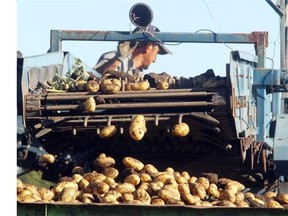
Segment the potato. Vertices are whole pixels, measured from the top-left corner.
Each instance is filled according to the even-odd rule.
[[[89,92],[98,92],[98,91],[100,88],[99,83],[95,80],[89,80],[86,85],[86,91]]]
[[[178,184],[178,189],[180,193],[181,197],[183,196],[181,195],[190,194],[190,189],[188,184],[180,183],[182,184]]]
[[[154,205],[165,205],[165,204],[164,200],[160,198],[155,197],[151,199],[151,204]]]
[[[79,198],[81,199],[83,197],[88,197],[94,200],[95,200],[93,194],[89,193],[87,193],[83,192],[85,193],[80,193],[78,197]]]
[[[94,112],[96,109],[96,102],[94,98],[94,97],[91,96],[87,98],[84,103],[84,109],[88,112]]]
[[[78,185],[79,189],[83,190],[88,187],[89,183],[89,181],[83,178],[84,179],[81,179],[78,183]]]
[[[228,189],[234,191],[234,193],[236,193],[241,191],[245,189],[245,186],[241,183],[237,181],[228,181],[226,185],[225,184],[225,189]]]
[[[190,187],[191,194],[194,195],[199,196],[201,200],[205,199],[206,197],[206,192],[203,185],[202,185],[198,183],[193,183],[195,184],[191,184]]]
[[[165,202],[171,199],[181,200],[181,198],[180,194],[178,190],[172,190],[164,189],[160,189],[161,190],[157,193],[159,197],[159,198],[163,199]]]
[[[220,190],[219,200],[227,200],[233,203],[236,201],[236,196],[233,190]]]
[[[38,162],[42,163],[46,163],[51,164],[55,162],[55,156],[54,156],[51,154],[46,153],[41,155],[39,160],[41,160]]]
[[[112,167],[108,167],[104,169],[103,174],[107,177],[114,179],[119,175],[119,172],[116,168]]]
[[[21,192],[17,194],[17,201],[20,202],[32,202],[36,201],[33,197],[32,199],[33,192],[32,192],[29,190],[22,190]]]
[[[233,207],[237,207],[235,204],[230,201],[226,200],[222,200],[216,205],[218,206]]]
[[[220,195],[220,193],[216,184],[212,183],[213,184],[210,184],[206,191],[208,195],[209,195],[213,198],[211,199],[218,199]]]
[[[134,91],[144,91],[149,89],[150,87],[150,83],[146,80],[143,81],[135,83],[131,83],[130,86],[131,90]]]
[[[153,182],[161,181],[161,182],[165,183],[166,180],[170,178],[174,178],[174,175],[172,173],[165,171],[167,172],[160,172],[156,175],[152,181]]]
[[[165,183],[162,189],[173,190],[177,190],[177,193],[180,193],[178,189],[178,185],[169,184],[165,185]]]
[[[115,135],[117,131],[117,129],[115,125],[109,125],[109,126],[107,125],[100,129],[100,133],[99,134],[100,138],[107,139]]]
[[[172,198],[166,201],[167,206],[168,205],[179,205],[177,206],[181,205],[185,205],[185,203],[181,200],[176,199]]]
[[[64,188],[61,192],[59,196],[59,201],[64,202],[70,202],[76,199],[77,195],[77,191],[76,188],[69,187],[65,187],[67,188]]]
[[[188,180],[184,177],[182,176],[180,176],[176,178],[176,182],[179,184],[184,183],[188,184]]]
[[[197,181],[197,177],[193,176],[192,175],[188,181],[189,184],[192,184],[196,182]]]
[[[110,189],[115,189],[118,183],[116,183],[114,179],[110,177],[108,177],[103,181],[109,185]]]
[[[96,183],[95,186],[96,189],[98,194],[104,194],[108,192],[110,188],[108,184],[102,181],[100,181]]]
[[[105,195],[101,201],[101,203],[114,203],[114,204],[119,202],[117,202],[117,198],[112,194],[107,194],[109,195]]]
[[[132,205],[143,205],[146,203],[141,202],[143,201],[137,200],[128,200],[130,201],[126,201],[125,204]]]
[[[132,193],[126,193],[122,194],[122,199],[121,197],[122,201],[123,203],[124,201],[124,203],[128,201],[134,200],[134,197]]]
[[[217,184],[218,184],[218,174],[210,172],[206,173],[202,173],[201,176],[207,178],[208,179],[210,184],[212,183]]]
[[[230,181],[234,181],[228,178],[220,178],[219,180],[218,178],[218,183],[221,185],[225,185]]]
[[[252,205],[254,207],[259,208],[263,208],[265,205],[265,203],[262,199],[254,197],[256,198],[252,199],[248,199],[248,200],[251,206]]]
[[[24,190],[25,184],[19,179],[17,179],[17,193],[18,193]]]
[[[137,171],[141,171],[144,167],[144,164],[140,161],[139,160],[132,157],[124,157],[122,160],[123,165],[127,168],[132,168]]]
[[[115,159],[111,157],[108,156],[104,157],[99,157],[99,156],[93,161],[93,165],[96,170],[98,169],[103,170],[106,168],[111,167],[113,167],[115,164]]]
[[[87,82],[88,81],[83,80],[79,80],[75,82],[74,85],[74,86],[77,90],[78,91],[82,92],[86,90]]]
[[[102,81],[100,85],[100,91],[104,93],[113,94],[114,94],[118,93],[121,89],[121,81],[119,79],[115,78],[107,78],[103,80]]]
[[[140,181],[143,182],[148,182],[148,183],[152,182],[152,179],[150,175],[146,173],[141,173],[140,176]]]
[[[52,190],[47,189],[43,187],[41,187],[36,190],[38,191],[40,195],[42,200],[49,201],[51,201],[54,197],[55,196]]]
[[[267,199],[273,198],[274,199],[277,195],[277,193],[276,192],[268,191],[264,193],[264,197]]]
[[[250,192],[246,192],[244,195],[244,198],[248,200],[253,199],[255,198],[254,194]]]
[[[173,174],[175,179],[181,176],[181,173],[177,171],[176,170]]]
[[[201,204],[201,206],[206,207],[212,207],[213,206],[210,202],[206,201],[202,201]]]
[[[149,192],[152,193],[158,193],[158,191],[159,191],[164,187],[164,183],[160,181],[154,181],[156,182],[151,182],[149,185]]]
[[[144,168],[145,173],[149,174],[151,177],[155,177],[158,173],[158,171],[156,167],[154,165],[150,164],[146,164]]]
[[[104,174],[100,173],[93,172],[91,173],[86,174],[82,177],[87,180],[89,180],[87,181],[91,184],[95,184],[100,181],[104,181],[107,177]]]
[[[105,195],[105,196],[110,194],[114,196],[116,199],[118,201],[122,199],[122,194],[117,191],[113,189],[111,190],[109,190]]]
[[[83,175],[85,173],[84,169],[80,166],[75,166],[72,170],[72,174],[78,174]]]
[[[278,193],[275,199],[281,204],[288,204],[288,193]]]
[[[28,190],[32,192],[33,193],[37,192],[37,188],[38,189],[36,185],[30,184],[26,184],[28,183],[24,184],[24,188],[22,189],[27,190]]]
[[[119,183],[116,187],[115,189],[117,189],[115,190],[122,194],[127,193],[132,193],[136,190],[134,185],[133,185],[130,183]]]
[[[196,183],[202,184],[201,185],[205,188],[203,189],[207,190],[209,186],[209,180],[207,178],[203,177],[199,177],[196,181]]]
[[[133,140],[138,141],[142,139],[147,131],[145,117],[142,115],[136,115],[132,120],[129,127],[129,134]]]
[[[151,200],[151,198],[147,191],[146,191],[142,189],[138,189],[133,193],[134,197],[135,200],[139,200],[146,204],[150,204]]]
[[[190,175],[187,171],[183,171],[182,173],[181,171],[181,176],[182,176],[188,181],[190,179]]]
[[[267,204],[267,208],[282,208],[283,210],[283,206],[280,206],[282,205],[278,202],[272,199],[268,199]]]
[[[246,201],[242,200],[237,200],[237,198],[234,204],[238,207],[245,208],[246,207],[250,207],[248,203]]]
[[[243,201],[245,197],[244,194],[245,193],[239,192],[238,192],[235,194],[236,200],[235,202],[239,201]]]
[[[185,194],[181,195],[182,198],[187,205],[193,205],[198,202],[201,202],[201,200],[199,196],[193,195],[189,193],[183,193]]]
[[[136,186],[141,183],[139,182],[141,181],[139,175],[135,174],[131,174],[125,178],[124,181],[125,182],[130,183],[135,186]]]
[[[80,200],[82,203],[94,203],[94,199],[90,197],[84,196],[85,197],[81,197]]]
[[[73,174],[72,177],[73,181],[75,181],[77,183],[81,180],[83,179],[82,175],[78,174]]]
[[[131,124],[129,128],[129,133],[131,138],[136,141],[140,141],[144,136],[147,131],[146,127],[142,126],[144,125],[136,124]]]
[[[178,184],[176,180],[177,179],[172,178],[168,178],[164,183],[164,185],[171,185],[178,188]],[[181,184],[183,183],[178,183]]]
[[[172,131],[172,135],[179,137],[183,137],[188,135],[190,129],[189,128],[188,124],[184,123],[179,123],[177,124],[173,127],[171,133]]]
[[[166,81],[159,81],[158,83],[157,81],[156,88],[156,89],[161,90],[167,90],[169,87],[169,83]]]
[[[53,190],[54,194],[58,196],[65,188],[71,188],[75,190],[76,192],[78,189],[78,184],[73,181],[61,181],[63,182],[59,182],[53,187],[52,192]]]
[[[134,123],[138,123],[144,125],[146,128],[146,123],[145,116],[143,115],[135,115],[132,120],[131,122]]]
[[[138,189],[142,189],[148,191],[149,189],[149,183],[147,182],[142,182],[138,187]]]
[[[168,167],[164,170],[171,173],[174,173],[174,169],[172,167]]]

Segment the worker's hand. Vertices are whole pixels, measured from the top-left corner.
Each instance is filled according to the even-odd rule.
[[[123,41],[125,42],[120,42],[117,48],[117,57],[121,59],[124,59],[131,55],[136,47],[138,43],[138,42],[131,41],[133,42],[131,42],[127,41]]]

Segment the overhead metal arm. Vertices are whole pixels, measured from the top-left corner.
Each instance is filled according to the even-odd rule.
[[[193,33],[187,33],[165,32],[153,32],[153,34],[145,32],[134,33],[132,34],[127,31],[92,31],[70,30],[51,30],[51,35],[50,48],[51,52],[59,51],[62,50],[62,41],[66,40],[75,41],[131,41],[129,40],[140,41],[148,40],[155,41],[185,43],[224,43],[247,44],[254,44],[255,50],[256,55],[258,55],[258,62],[257,67],[265,67],[266,49],[268,45],[268,32],[237,33]]]

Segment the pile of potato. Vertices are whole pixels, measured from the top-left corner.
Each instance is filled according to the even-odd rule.
[[[71,177],[63,177],[53,186],[49,189],[24,183],[17,178],[17,202],[42,202],[85,203],[135,204],[138,205],[186,205],[210,207],[224,206],[230,207],[284,208],[288,209],[288,194],[283,193],[267,192],[262,196],[255,195],[250,192],[243,192],[245,186],[239,182],[228,178],[218,178],[218,175],[214,173],[204,173],[200,177],[192,176],[186,171],[179,172],[168,166],[165,170],[159,171],[153,164],[145,164],[133,157],[123,157],[122,162],[123,170],[119,170],[115,168],[115,159],[101,152],[93,162],[94,171],[90,172],[86,172],[79,166],[73,168]]]

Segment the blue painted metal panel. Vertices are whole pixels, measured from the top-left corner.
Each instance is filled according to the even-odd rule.
[[[286,114],[280,114],[282,115],[278,115],[276,119],[277,124],[276,125],[274,141],[274,158],[275,162],[277,160],[281,161],[282,160],[286,160],[287,162],[287,169],[288,167],[288,134],[287,130],[288,124],[288,115]]]
[[[287,131],[288,123],[288,115],[286,114],[282,114],[277,116],[276,121],[275,135],[274,139],[273,154],[273,159],[276,166],[276,173],[279,175],[287,176],[288,172],[288,135]]]
[[[253,84],[256,85],[269,85],[267,86],[275,85],[279,85],[281,84],[282,72],[279,70],[260,69],[255,69],[254,76]]]
[[[232,102],[231,100],[232,108],[232,112],[234,116],[235,120],[235,125],[238,138],[245,138],[251,135],[255,135],[256,123],[256,109],[254,99],[252,95],[253,71],[256,65],[258,59],[257,56],[237,51],[231,53],[230,64],[230,79],[232,91]]]
[[[271,147],[273,147],[274,143],[273,137],[274,133],[270,134],[272,128],[272,124],[280,113],[283,113],[282,92],[275,92],[271,91],[275,87],[280,87],[286,82],[285,77],[283,71],[279,70],[263,69],[254,69],[254,75],[253,84],[255,88],[255,98],[257,102],[257,128],[256,135],[257,133],[256,140],[258,142],[265,142]],[[269,89],[270,93],[267,92],[267,88]],[[275,123],[278,124],[278,122]]]

